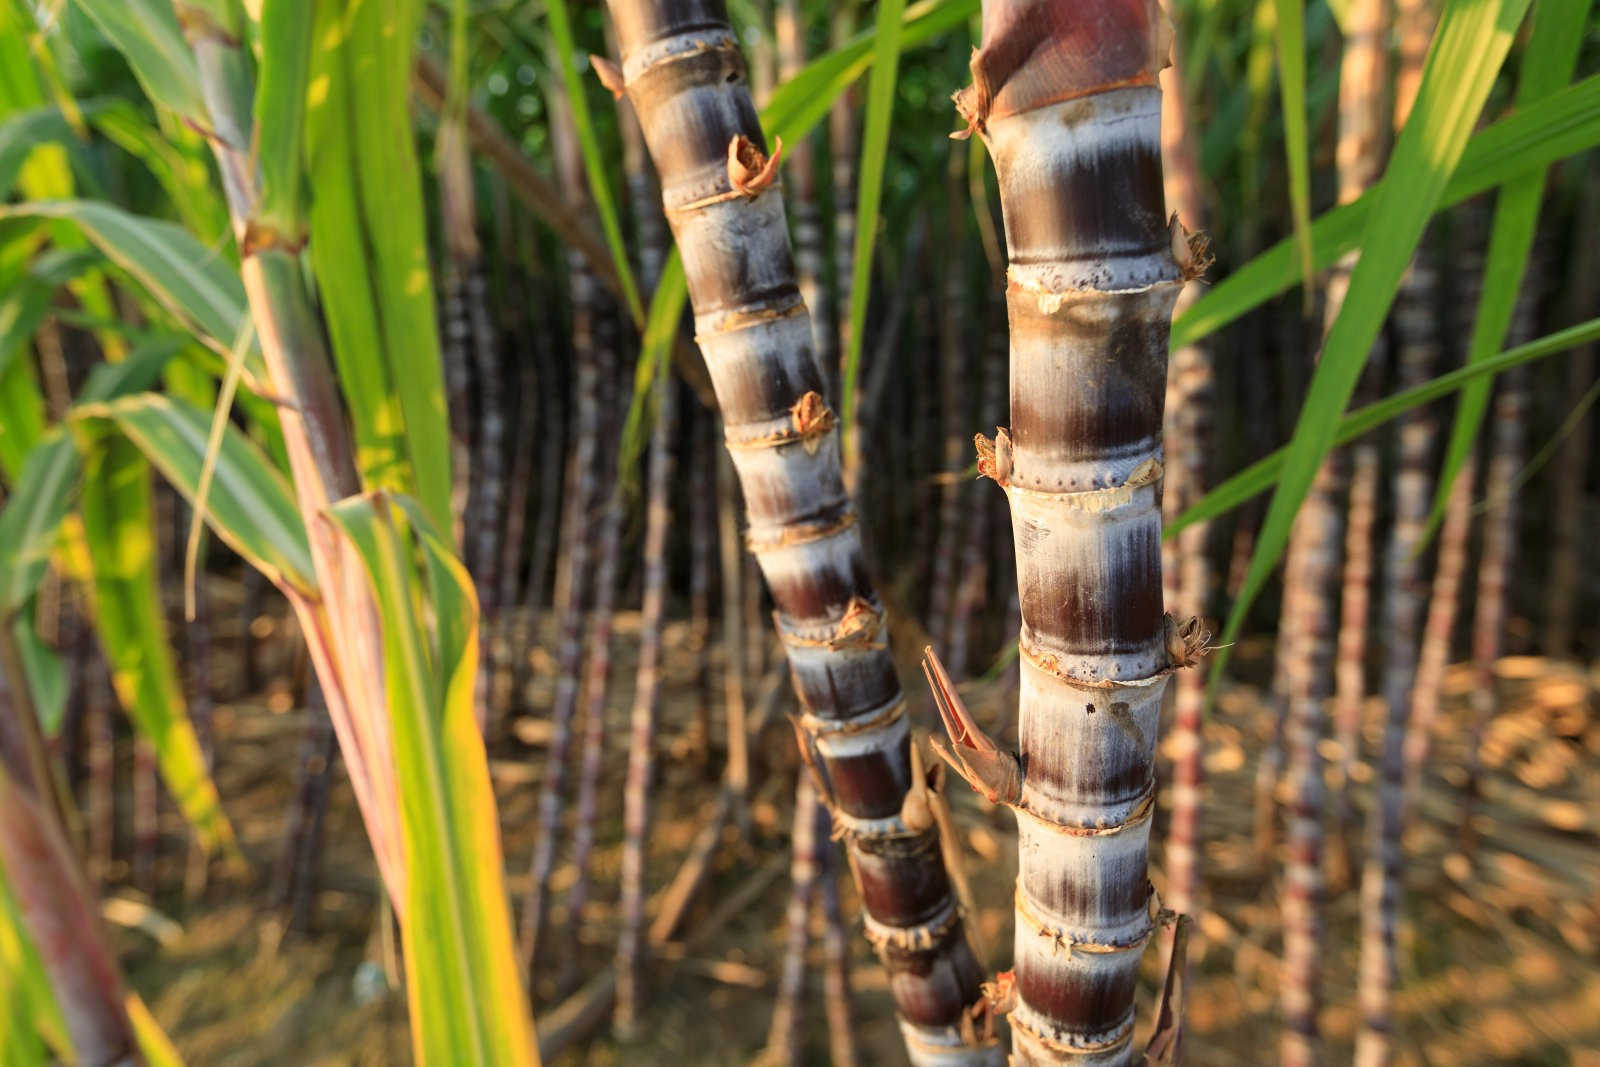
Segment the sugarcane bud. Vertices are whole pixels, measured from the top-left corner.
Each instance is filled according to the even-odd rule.
[[[909,748],[910,774],[910,784],[902,804],[901,819],[908,829],[919,833],[932,827],[935,823],[934,801],[925,772],[920,744],[914,736]]]
[[[1204,233],[1187,231],[1175,212],[1169,222],[1173,257],[1179,269],[1182,280],[1186,282],[1201,277],[1214,262],[1209,239]]]
[[[613,97],[620,100],[623,96],[625,91],[625,81],[623,73],[619,66],[606,57],[596,54],[590,54],[589,60],[598,78],[604,87],[612,93]]]
[[[881,625],[882,617],[870,601],[860,596],[853,596],[836,628],[835,640],[869,642],[876,636]]]
[[[1210,629],[1204,627],[1200,618],[1194,615],[1182,621],[1168,612],[1164,617],[1164,636],[1171,665],[1175,668],[1184,668],[1196,666],[1202,658],[1216,647],[1209,644],[1212,636]]]
[[[1007,1014],[1015,1007],[1017,993],[1015,971],[1003,971],[997,973],[993,981],[982,983],[980,987],[984,997],[984,1001],[995,1014]]]
[[[796,433],[801,437],[808,454],[815,454],[825,436],[834,427],[834,416],[818,392],[812,390],[804,394],[790,409],[791,419]]]
[[[1011,439],[1005,427],[997,427],[996,437],[992,440],[979,433],[974,439],[978,456],[977,467],[979,475],[989,477],[1003,488],[1008,486],[1012,468],[1013,451]]]
[[[730,182],[735,190],[753,199],[776,180],[782,149],[781,137],[775,138],[775,146],[772,155],[768,157],[751,141],[742,134],[734,137],[729,144],[727,168]]]

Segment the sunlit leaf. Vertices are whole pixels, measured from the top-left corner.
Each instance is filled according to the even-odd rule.
[[[478,655],[478,607],[470,577],[415,504],[379,493],[342,501],[328,513],[365,563],[383,629],[384,685],[393,737],[407,880],[402,926],[415,1061],[426,1065],[528,1065],[539,1061],[514,956],[499,830],[485,752],[473,713],[473,691]]]
[[[1427,222],[1457,164],[1529,0],[1449,0],[1427,59],[1414,110],[1398,141],[1361,238],[1362,254],[1351,275],[1347,295],[1330,329],[1284,461],[1282,473],[1261,528],[1246,576],[1232,606],[1213,665],[1213,679],[1220,677],[1228,658],[1227,646],[1235,639],[1251,604],[1264,585],[1288,541],[1292,524],[1319,466],[1333,446],[1342,415]]]
[[[1467,356],[1468,364],[1486,359],[1503,345],[1523,282],[1541,208],[1546,172],[1536,167],[1501,187],[1498,195],[1483,272],[1479,303]],[[1583,35],[1575,29],[1583,24],[1590,0],[1537,0],[1532,20],[1532,31],[1522,61],[1515,105],[1519,110],[1544,99],[1568,83],[1575,68]],[[1474,447],[1489,401],[1490,379],[1480,379],[1462,389],[1426,530],[1417,547],[1420,552],[1442,522],[1452,485]]]

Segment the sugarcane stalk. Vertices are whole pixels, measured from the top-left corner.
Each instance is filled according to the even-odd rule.
[[[127,1013],[125,996],[115,956],[102,925],[94,897],[46,797],[18,780],[26,769],[7,760],[0,762],[0,868],[6,872],[7,885],[36,949],[59,1006],[77,1062],[114,1067],[139,1067],[144,1063]]]
[[[786,907],[784,948],[776,998],[761,1063],[793,1067],[802,1062],[804,1039],[804,1000],[807,950],[810,942],[810,918],[819,878],[816,832],[820,807],[811,777],[802,767],[796,783],[790,867],[791,890]]]
[[[716,516],[716,462],[715,419],[708,413],[691,413],[688,436],[693,465],[687,477],[690,484],[689,521],[693,534],[690,546],[690,625],[688,650],[694,656],[696,700],[694,704],[693,721],[689,726],[693,758],[705,769],[710,767],[711,732],[710,711],[713,701],[710,670],[711,590],[714,569],[713,556],[718,550],[719,531]]]
[[[838,851],[831,846],[831,821],[825,807],[819,807],[816,838],[818,857],[822,867],[820,901],[823,923],[823,967],[825,1012],[828,1025],[831,1067],[857,1067],[860,1057],[853,1019],[849,945],[843,921],[839,888]]]
[[[814,353],[827,381],[837,362],[837,328],[834,323],[832,294],[825,271],[826,246],[818,198],[815,152],[819,134],[813,134],[786,147],[785,176],[792,225],[794,260],[802,299],[811,313]],[[806,25],[799,0],[778,0],[775,13],[775,27],[780,81],[786,83],[804,67],[806,59]]]
[[[953,601],[958,594],[956,575],[957,546],[962,543],[963,512],[960,504],[968,481],[960,476],[966,457],[966,341],[963,328],[965,318],[966,264],[962,256],[947,256],[943,265],[943,294],[940,308],[938,398],[937,416],[930,424],[939,429],[940,481],[938,492],[927,618],[929,634],[936,647],[948,650]],[[964,192],[968,148],[960,141],[951,141],[946,174],[946,248],[961,248],[965,234]]]
[[[1435,701],[1454,615],[1455,587],[1464,557],[1468,497],[1452,494],[1441,535],[1436,566],[1436,594],[1425,625],[1430,629],[1443,622],[1443,644],[1435,646],[1426,676],[1422,667],[1431,657],[1422,631],[1423,581],[1418,553],[1426,526],[1432,492],[1431,454],[1438,429],[1437,417],[1425,407],[1408,412],[1399,424],[1392,524],[1385,565],[1384,661],[1383,692],[1385,711],[1376,799],[1368,817],[1368,852],[1362,874],[1361,938],[1358,965],[1358,1003],[1361,1012],[1354,1061],[1358,1067],[1383,1067],[1392,1061],[1394,1049],[1392,991],[1398,980],[1398,930],[1403,894],[1403,836],[1406,818],[1408,724],[1424,701]],[[1435,372],[1439,354],[1438,322],[1435,305],[1440,273],[1428,242],[1419,248],[1397,294],[1392,314],[1401,388],[1415,386]],[[1413,103],[1433,19],[1427,0],[1400,0],[1394,11],[1401,44],[1398,57],[1394,127],[1400,129]],[[1463,472],[1468,495],[1473,479],[1470,462]]]
[[[984,4],[982,44],[972,61],[973,85],[957,95],[957,107],[988,148],[998,179],[1010,263],[1006,296],[1011,330],[1011,428],[979,446],[979,469],[1007,490],[1016,545],[1021,677],[1017,755],[996,748],[958,707],[934,660],[927,663],[951,736],[953,764],[982,792],[1018,812],[1019,846],[1013,976],[999,990],[1009,1004],[1014,1064],[1127,1064],[1133,1062],[1134,995],[1142,949],[1154,932],[1157,908],[1147,880],[1148,837],[1155,796],[1155,740],[1166,677],[1201,651],[1163,614],[1160,549],[1161,443],[1168,323],[1182,283],[1202,270],[1201,251],[1163,211],[1158,72],[1166,64],[1170,32],[1159,8],[1147,0],[1102,4],[1001,1]]]
[[[572,325],[576,391],[572,457],[563,509],[562,574],[558,580],[566,595],[556,597],[560,617],[557,655],[558,675],[550,717],[552,731],[540,786],[538,835],[530,861],[530,883],[520,919],[519,950],[527,975],[536,975],[548,907],[549,881],[556,857],[574,718],[578,707],[593,537],[589,524],[599,502],[599,442],[602,416],[603,364],[608,364],[604,310],[586,259],[569,250],[568,265],[573,311]],[[586,179],[560,80],[553,78],[549,91],[556,159],[573,212],[587,210]]]
[[[253,63],[242,8],[226,0],[195,3],[181,22],[200,74],[201,88],[211,122],[206,133],[219,168],[241,261],[241,276],[270,382],[281,401],[278,411],[299,510],[308,518],[307,531],[321,601],[291,597],[323,688],[354,791],[390,900],[405,900],[404,862],[398,834],[394,762],[386,718],[361,714],[362,697],[344,691],[345,678],[359,678],[370,686],[383,677],[380,632],[373,595],[360,562],[331,523],[309,521],[337,501],[361,491],[352,444],[322,331],[299,259],[303,221],[293,210],[271,218],[261,210],[262,186],[254,158]],[[344,635],[338,663],[328,638],[335,619]]]
[[[596,833],[600,779],[606,742],[606,697],[609,673],[620,539],[624,510],[613,461],[607,464],[610,483],[606,505],[600,519],[594,591],[587,642],[587,655],[580,704],[583,733],[572,857],[575,875],[567,897],[567,920],[557,986],[564,992],[571,988],[576,972],[578,938],[588,895],[589,866]],[[625,372],[618,371],[613,345],[601,374],[610,380],[621,382]],[[626,410],[630,390],[621,389],[622,403],[609,405],[616,414]]]
[[[1335,643],[1333,729],[1337,752],[1332,768],[1333,821],[1337,842],[1327,857],[1328,879],[1335,891],[1351,883],[1358,868],[1351,829],[1355,821],[1352,770],[1360,760],[1361,730],[1367,691],[1366,652],[1374,573],[1373,554],[1381,465],[1377,442],[1365,439],[1351,446],[1343,570],[1340,589],[1339,624]],[[1369,362],[1356,393],[1358,404],[1377,399],[1375,363]]]
[[[1461,584],[1468,561],[1468,543],[1472,514],[1472,496],[1478,466],[1470,453],[1451,488],[1439,534],[1434,576],[1431,586],[1403,745],[1404,787],[1403,819],[1409,820],[1417,799],[1439,709],[1443,677],[1450,658],[1453,632],[1460,607]]]
[[[850,348],[850,319],[848,305],[854,282],[854,249],[856,241],[857,181],[860,129],[860,93],[850,86],[837,97],[829,112],[828,131],[833,220],[833,287],[836,330],[824,376],[824,396],[834,405],[842,402],[844,361]],[[857,29],[859,0],[846,0],[831,7],[829,22],[829,41],[831,48],[842,48]],[[854,490],[860,457],[848,453],[842,456],[845,485]],[[843,412],[842,417],[850,428],[849,439],[857,443],[861,438],[858,412]]]
[[[976,500],[967,522],[959,572],[960,578],[947,641],[946,665],[951,675],[959,683],[966,675],[974,616],[987,599],[990,585],[992,554],[1003,551],[998,545],[991,545],[994,501]],[[990,266],[998,284],[991,285],[986,330],[988,354],[985,363],[981,425],[988,425],[992,419],[998,419],[1007,404],[1007,379],[1006,350],[1008,334],[1005,328],[1003,297],[1003,259]]]
[[[1285,739],[1291,803],[1287,824],[1288,853],[1283,886],[1284,966],[1281,982],[1284,1028],[1281,1055],[1286,1067],[1306,1067],[1317,1062],[1322,954],[1324,880],[1322,869],[1324,835],[1323,812],[1325,789],[1319,743],[1326,733],[1325,702],[1331,697],[1335,634],[1331,609],[1338,582],[1342,520],[1340,494],[1345,480],[1341,454],[1333,452],[1318,471],[1292,532],[1286,569],[1281,654],[1287,654]]]
[[[1203,726],[1206,680],[1201,671],[1183,671],[1176,677],[1173,724],[1173,758],[1170,819],[1165,843],[1166,905],[1179,914],[1195,914],[1201,882],[1203,787]],[[1202,345],[1188,345],[1172,354],[1168,377],[1165,448],[1168,481],[1163,488],[1163,521],[1203,495],[1207,482],[1207,463],[1213,443],[1214,371],[1210,351]],[[1182,51],[1174,42],[1171,65],[1162,74],[1162,155],[1166,203],[1189,226],[1199,228],[1204,222],[1203,189],[1183,75]],[[1164,595],[1181,616],[1205,617],[1213,581],[1208,553],[1209,524],[1196,523],[1163,544]],[[1196,279],[1185,285],[1178,298],[1175,314],[1201,296],[1203,285]]]
[[[1576,616],[1581,603],[1585,493],[1594,436],[1592,417],[1585,414],[1564,441],[1555,461],[1554,535],[1548,571],[1544,648],[1553,658],[1573,655]],[[1575,244],[1570,293],[1570,316],[1576,321],[1588,316],[1600,302],[1600,259],[1592,242],[1580,241]],[[1575,350],[1568,358],[1566,397],[1581,396],[1596,380],[1596,344],[1590,343]],[[1600,187],[1590,176],[1580,194],[1575,233],[1591,233],[1600,228]]]
[[[1418,552],[1430,509],[1432,482],[1431,461],[1438,420],[1424,407],[1409,412],[1399,421],[1392,522],[1384,567],[1383,674],[1384,726],[1379,757],[1377,798],[1368,815],[1368,847],[1361,880],[1361,937],[1358,970],[1358,998],[1361,1014],[1354,1061],[1360,1067],[1382,1067],[1392,1061],[1394,1043],[1392,993],[1397,980],[1397,935],[1403,892],[1404,749],[1406,728],[1417,682],[1424,588]],[[1435,267],[1426,247],[1420,249],[1397,295],[1393,313],[1401,388],[1413,387],[1431,376],[1437,363],[1438,347],[1431,297],[1435,290]]]
[[[1466,780],[1460,830],[1462,849],[1470,855],[1478,839],[1474,819],[1481,788],[1483,734],[1501,708],[1493,667],[1504,651],[1505,628],[1510,609],[1512,570],[1518,560],[1518,478],[1526,453],[1527,415],[1530,404],[1529,368],[1522,366],[1509,371],[1497,381],[1485,478],[1486,515],[1478,573],[1472,635],[1474,683],[1472,690]],[[1523,287],[1517,299],[1509,334],[1510,344],[1524,343],[1535,335],[1542,248],[1535,242]]]
[[[1324,880],[1323,769],[1319,746],[1327,727],[1323,704],[1333,687],[1339,633],[1335,619],[1342,535],[1346,532],[1339,498],[1350,484],[1350,456],[1332,452],[1323,462],[1291,535],[1285,579],[1284,609],[1287,640],[1280,642],[1280,655],[1287,651],[1288,745],[1292,800],[1284,890],[1283,1061],[1287,1067],[1311,1067],[1319,1058]],[[1341,64],[1338,137],[1336,152],[1340,203],[1358,198],[1380,175],[1389,125],[1383,94],[1388,18],[1383,0],[1362,0],[1353,7]],[[1345,609],[1360,614],[1344,622],[1346,716],[1359,720],[1359,699],[1365,688],[1359,653],[1366,621],[1366,587],[1370,569],[1371,526],[1377,457],[1369,456],[1361,498],[1352,499],[1350,537],[1356,541],[1360,557],[1349,580]],[[1324,322],[1331,325],[1340,313],[1357,255],[1342,258],[1327,284]]]
[[[624,801],[624,841],[621,882],[622,925],[616,958],[617,990],[614,1027],[625,1037],[637,1033],[642,1003],[642,963],[646,949],[643,936],[650,812],[650,793],[655,777],[656,726],[660,699],[663,624],[666,616],[669,578],[667,548],[673,518],[672,485],[674,476],[677,394],[675,382],[665,381],[660,391],[650,450],[648,495],[644,551],[644,597],[641,615],[641,641],[631,718],[629,758]],[[649,292],[648,275],[642,281]]]
[[[911,1057],[916,1064],[997,1062],[998,1047],[961,1026],[969,1005],[978,1000],[978,967],[964,936],[932,826],[913,828],[900,815],[910,782],[904,703],[884,633],[882,609],[861,566],[860,535],[842,478],[834,414],[823,399],[824,384],[811,347],[812,328],[796,285],[781,199],[747,86],[744,64],[721,4],[713,0],[614,0],[609,5],[621,45],[624,78],[662,182],[666,213],[684,261],[698,338],[709,366],[747,507],[747,543],[761,561],[801,707],[797,733],[850,850],[871,936],[885,962]]]
[[[131,874],[134,887],[149,896],[155,893],[155,871],[160,843],[159,828],[159,784],[156,755],[153,744],[148,738],[137,735],[133,739],[132,794],[132,851]]]
[[[737,514],[738,503],[734,469],[725,452],[719,452],[716,469],[718,530],[721,570],[724,704],[728,753],[727,784],[735,799],[735,822],[743,835],[748,830],[745,804],[749,789],[749,756],[745,726],[747,714],[745,685],[747,624],[743,609],[746,576],[741,553]],[[724,425],[725,439],[729,432]]]

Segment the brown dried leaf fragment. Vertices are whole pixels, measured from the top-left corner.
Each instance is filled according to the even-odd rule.
[[[951,679],[930,645],[924,650],[923,669],[950,740],[948,747],[936,738],[930,740],[940,756],[977,791],[992,803],[1013,805],[1021,798],[1022,770],[1016,754],[999,747],[976,723],[960,698]]]
[[[790,721],[795,733],[797,749],[810,774],[817,793],[825,807],[831,812],[834,806],[834,799],[831,779],[815,748],[815,740],[805,728],[799,715],[790,714]]]
[[[770,157],[765,156],[754,143],[741,134],[736,136],[730,141],[728,153],[728,175],[734,190],[753,199],[776,180],[782,149],[782,138],[775,138],[775,149]]]
[[[995,438],[991,440],[981,434],[975,435],[974,441],[978,455],[977,468],[979,475],[990,478],[1003,488],[1008,487],[1013,463],[1013,446],[1007,430],[1003,427],[997,427]]]
[[[612,93],[613,97],[620,100],[625,94],[625,81],[623,73],[619,66],[606,57],[596,54],[589,54],[589,60],[598,78],[604,87]]]
[[[796,433],[801,436],[808,454],[815,454],[827,433],[833,429],[835,418],[820,394],[813,390],[804,394],[790,409],[791,419]]]
[[[973,48],[968,66],[974,80],[971,85],[955,92],[951,97],[958,112],[967,122],[966,128],[949,134],[951,139],[966,140],[975,132],[982,134],[993,102],[993,93],[981,62],[979,49]]]
[[[1158,1003],[1156,1025],[1141,1059],[1141,1067],[1171,1067],[1179,1062],[1183,1012],[1185,963],[1189,917],[1184,915],[1174,917],[1175,928],[1168,969]]]
[[[1169,223],[1172,242],[1172,252],[1183,281],[1188,282],[1202,277],[1213,264],[1215,258],[1212,252],[1209,237],[1201,231],[1188,232],[1174,212]]]

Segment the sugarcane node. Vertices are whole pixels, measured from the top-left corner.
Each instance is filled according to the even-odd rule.
[[[305,235],[292,237],[263,222],[254,219],[246,221],[244,232],[239,242],[241,259],[265,252],[278,251],[290,255],[296,254],[305,247],[306,241]]]
[[[730,182],[735,190],[752,200],[776,180],[783,147],[781,137],[775,138],[773,153],[768,158],[751,140],[739,133],[729,143],[727,170]]]
[[[590,54],[589,59],[599,81],[619,101],[625,94],[625,81],[623,73],[619,66],[606,57],[596,54]]]
[[[950,741],[949,747],[933,738],[933,744],[940,757],[990,803],[1013,805],[1020,800],[1023,774],[1016,754],[999,747],[978,725],[965,707],[936,653],[929,645],[924,652],[923,670]]]
[[[208,41],[230,48],[237,48],[240,44],[239,39],[223,27],[205,8],[176,1],[173,5],[179,27],[184,37],[191,45],[204,41]]]

